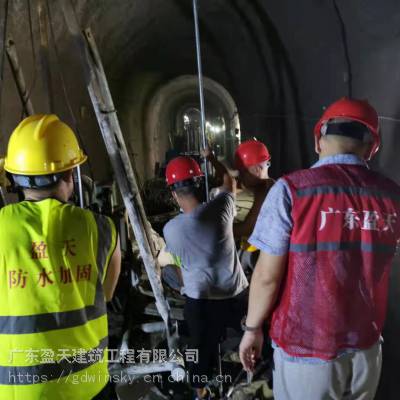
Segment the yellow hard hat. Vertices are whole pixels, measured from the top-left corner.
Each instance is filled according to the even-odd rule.
[[[87,157],[79,146],[77,139],[73,131],[55,115],[42,115],[38,114],[27,117],[19,124],[13,132],[9,140],[6,158],[5,159],[4,169],[12,174],[21,175],[45,175],[54,174],[69,170],[85,162]]]

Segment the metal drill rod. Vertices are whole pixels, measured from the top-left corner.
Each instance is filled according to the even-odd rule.
[[[82,208],[84,208],[83,188],[82,185],[82,178],[80,166],[79,164],[76,168],[77,180],[79,196],[79,206]]]
[[[205,131],[205,117],[204,96],[203,83],[202,64],[201,60],[200,37],[197,7],[197,0],[193,0],[193,10],[195,29],[196,48],[197,58],[198,77],[199,87],[200,107],[201,123],[202,146],[204,150],[207,146],[207,143]],[[208,174],[208,167],[206,158],[204,158],[204,166],[205,182],[206,198],[208,202],[209,200]]]
[[[248,385],[250,385],[252,383],[253,379],[253,372],[247,371],[247,375],[246,380]]]

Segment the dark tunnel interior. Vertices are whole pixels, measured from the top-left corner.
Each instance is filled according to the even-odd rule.
[[[400,183],[400,140],[397,136],[400,122],[400,36],[400,3],[396,0],[375,1],[371,0],[198,0],[206,116],[208,137],[228,165],[232,162],[234,149],[238,142],[254,137],[266,143],[272,155],[271,175],[274,179],[300,168],[307,168],[318,159],[314,149],[313,128],[325,108],[334,101],[344,96],[366,99],[378,110],[382,147],[370,165]],[[72,0],[81,28],[90,28],[97,43],[130,157],[136,168],[140,185],[159,175],[172,147],[180,147],[188,152],[197,152],[201,144],[196,134],[200,122],[196,57],[192,5],[191,0]],[[59,1],[52,0],[45,2],[49,20],[48,49],[40,43],[41,32],[36,7],[41,0],[0,0],[1,13],[7,9],[7,36],[13,39],[35,112],[56,114],[75,129],[90,161],[82,170],[96,181],[107,183],[112,181],[113,173],[87,90],[79,53],[67,28]],[[392,272],[388,316],[384,334],[384,356],[382,376],[376,400],[398,400],[400,390],[398,376],[400,320],[397,304],[400,294],[400,263],[397,256]],[[1,83],[0,108],[0,155],[4,155],[9,136],[24,114],[10,67],[3,57],[4,71]],[[44,51],[48,56],[50,67],[42,63]]]

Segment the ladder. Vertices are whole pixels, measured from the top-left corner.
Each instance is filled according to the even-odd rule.
[[[61,0],[60,2],[68,29],[74,40],[79,52],[86,79],[88,90],[101,132],[124,203],[140,252],[145,268],[156,302],[157,309],[164,323],[169,348],[170,352],[178,348],[178,333],[171,319],[169,305],[165,297],[163,288],[157,272],[157,265],[150,235],[150,229],[148,225],[135,174],[126,146],[99,53],[93,36],[89,28],[81,32],[73,6],[69,0]],[[165,365],[159,364],[153,366],[153,372],[157,372],[157,365],[160,370],[165,370]],[[137,374],[138,370],[137,365],[132,373]]]

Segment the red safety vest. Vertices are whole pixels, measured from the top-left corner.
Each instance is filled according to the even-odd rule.
[[[335,358],[341,350],[351,348],[364,349],[370,347],[378,340],[383,328],[387,303],[389,274],[396,247],[396,242],[400,235],[400,187],[388,178],[359,165],[333,164],[296,172],[285,177],[290,189],[293,201],[292,215],[293,223],[288,260],[288,267],[278,304],[272,315],[270,337],[289,354],[296,356],[329,359]]]

